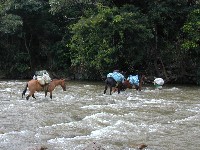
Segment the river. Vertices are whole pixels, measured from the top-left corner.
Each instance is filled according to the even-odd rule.
[[[193,86],[165,85],[162,90],[154,90],[153,86],[144,86],[141,92],[129,89],[118,94],[109,95],[108,93],[103,94],[104,87],[103,83],[97,82],[79,82],[71,81],[67,82],[67,90],[63,92],[61,87],[57,87],[53,92],[53,99],[51,100],[49,96],[45,98],[43,92],[35,93],[36,100],[30,97],[28,101],[20,96],[25,86],[26,81],[19,80],[0,81],[0,150],[28,150],[42,145],[48,148],[48,150],[81,150],[86,147],[89,143],[94,142],[100,143],[105,150],[136,150],[138,144],[144,143],[149,146],[145,150],[200,150],[200,100],[199,96],[200,90],[199,86]]]

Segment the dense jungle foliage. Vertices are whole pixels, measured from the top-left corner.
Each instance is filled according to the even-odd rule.
[[[185,83],[200,84],[200,0],[93,0],[0,0],[0,78],[19,79],[31,78],[35,71],[45,69],[55,76],[63,76],[78,79],[99,80],[104,79],[107,74],[115,69],[124,71],[128,74],[144,73],[149,76],[163,77],[169,83]]]

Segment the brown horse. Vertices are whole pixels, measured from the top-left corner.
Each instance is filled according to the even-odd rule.
[[[29,81],[26,86],[22,94],[22,99],[24,95],[25,97],[25,94],[27,90],[28,87],[29,89],[29,95],[25,98],[28,100],[30,96],[31,96],[36,99],[34,95],[35,92],[37,91],[37,92],[41,91],[45,91],[45,97],[47,96],[47,92],[50,92],[50,97],[52,100],[52,92],[55,88],[56,86],[60,85],[62,87],[63,91],[66,91],[66,88],[65,79],[55,79],[51,81],[48,85],[43,86],[38,82],[40,81],[36,80],[33,79]]]
[[[128,81],[130,80],[125,80],[123,84],[124,88],[127,89],[127,88],[132,89],[136,89],[138,92],[138,90],[141,91],[143,82],[146,80],[146,76],[144,75],[142,75],[139,81],[139,85],[133,85]]]

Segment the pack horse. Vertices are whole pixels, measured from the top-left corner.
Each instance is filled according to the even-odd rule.
[[[113,92],[115,92],[116,88],[118,92],[118,95],[123,88],[123,83],[125,79],[124,75],[118,72],[120,71],[116,70],[111,73],[107,74],[107,77],[105,81],[105,86],[104,93],[105,95],[108,87],[110,88],[109,94],[110,92],[110,96],[112,93],[112,89],[114,88]]]
[[[36,75],[34,75],[33,79],[27,82],[26,86],[22,93],[22,99],[24,95],[25,97],[25,94],[27,90],[27,88],[29,89],[29,93],[27,97],[26,96],[27,101],[31,96],[36,99],[34,94],[37,90],[37,92],[44,91],[45,93],[45,97],[46,97],[48,92],[50,93],[50,97],[52,100],[52,92],[55,88],[55,87],[60,85],[62,87],[63,91],[66,91],[66,86],[65,79],[55,79],[51,80],[51,78],[50,78],[48,73],[44,71],[40,71],[38,75],[36,71]]]

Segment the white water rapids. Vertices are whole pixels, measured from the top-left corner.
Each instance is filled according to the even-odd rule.
[[[136,150],[138,144],[144,143],[149,146],[145,150],[200,150],[200,97],[199,99],[200,88],[196,86],[163,86],[163,90],[154,90],[153,86],[144,86],[141,92],[129,89],[119,94],[115,93],[110,96],[107,89],[107,94],[103,95],[104,84],[96,82],[79,82],[69,81],[67,84],[67,91],[62,91],[62,87],[57,87],[53,92],[53,99],[51,100],[48,92],[48,97],[44,98],[44,92],[35,93],[36,100],[31,97],[28,101],[20,96],[26,84],[26,81],[15,81],[0,81],[0,150],[28,150],[42,145],[48,148],[48,150],[81,150],[87,146],[90,142],[98,142],[107,150]]]

